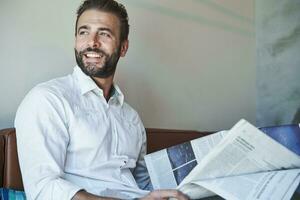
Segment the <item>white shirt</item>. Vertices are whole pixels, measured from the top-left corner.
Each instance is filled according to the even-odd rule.
[[[103,92],[90,77],[86,75],[76,65],[73,74],[46,82],[38,85],[29,92],[19,107],[16,116],[15,123],[17,139],[18,153],[25,191],[28,199],[53,200],[71,199],[79,190],[83,189],[96,195],[102,195],[123,198],[134,198],[146,195],[149,191],[139,189],[138,185],[142,188],[146,188],[149,183],[149,177],[145,167],[144,156],[146,152],[146,137],[143,125],[136,111],[124,102],[124,97],[118,86],[114,85],[114,93],[107,103],[103,95]]]

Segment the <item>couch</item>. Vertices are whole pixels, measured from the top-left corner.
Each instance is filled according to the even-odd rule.
[[[7,188],[17,190],[23,190],[23,185],[18,160],[16,141],[15,133],[15,129],[10,128],[6,129],[0,130],[0,188]],[[183,130],[153,129],[150,128],[146,129],[147,135],[147,141],[148,153],[152,152],[181,143],[200,137],[210,134],[212,132],[203,132]]]

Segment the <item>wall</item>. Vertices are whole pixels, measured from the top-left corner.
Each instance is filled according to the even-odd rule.
[[[245,118],[254,124],[256,113],[256,85],[254,7],[254,1],[226,0],[185,0],[162,0],[158,1],[148,0],[122,0],[129,13],[131,27],[129,52],[126,57],[120,60],[116,76],[116,80],[124,91],[126,100],[139,112],[146,127],[174,128],[181,129],[214,130],[230,128],[233,124],[241,118]],[[75,11],[80,1],[36,0],[19,1],[15,0],[1,0],[0,7],[0,23],[2,28],[0,40],[1,78],[0,92],[2,96],[0,107],[0,128],[13,126],[14,115],[18,105],[26,93],[37,83],[70,73],[75,64],[73,50]]]
[[[300,0],[265,0],[256,2],[257,52],[257,125],[261,126],[286,124],[291,123],[300,123],[300,81],[299,77],[300,71],[300,59],[299,55],[300,49]]]
[[[69,1],[57,1],[35,0],[22,1],[16,0],[0,0],[0,26],[1,24],[0,51],[1,69],[0,78],[1,82],[0,87],[1,100],[0,107],[1,112],[0,117],[0,128],[12,127],[15,114],[17,107],[27,92],[38,83],[55,77],[64,75],[71,71],[74,64],[73,57],[73,46],[74,36],[73,23],[76,7],[75,2],[71,5]]]

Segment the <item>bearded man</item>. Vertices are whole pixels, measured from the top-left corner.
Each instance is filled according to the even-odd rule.
[[[85,0],[78,8],[75,32],[75,55],[77,63],[72,74],[37,85],[25,97],[18,109],[15,121],[19,161],[26,195],[27,199],[50,200],[69,200],[108,199],[112,198],[127,199],[139,198],[144,199],[163,199],[171,197],[183,200],[187,198],[181,192],[174,190],[162,190],[150,192],[151,188],[150,180],[145,166],[144,157],[146,153],[146,137],[144,127],[136,111],[125,102],[123,93],[113,81],[116,68],[119,58],[125,56],[128,48],[128,37],[129,29],[127,12],[124,6],[113,0]]]

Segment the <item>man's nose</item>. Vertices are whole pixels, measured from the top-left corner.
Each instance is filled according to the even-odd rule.
[[[89,47],[95,48],[99,48],[101,45],[101,43],[97,34],[91,34],[88,43],[89,41]]]

